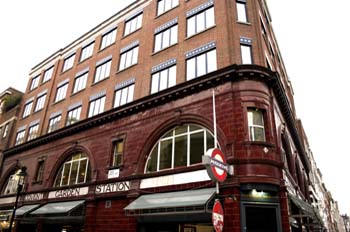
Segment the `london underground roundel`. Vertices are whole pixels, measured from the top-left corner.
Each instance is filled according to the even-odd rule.
[[[223,231],[224,223],[224,213],[223,208],[219,200],[215,200],[215,201],[212,213],[212,220],[213,226],[216,232],[221,232]]]
[[[217,148],[211,148],[213,149],[209,149],[206,153],[206,158],[204,162],[207,168],[208,173],[212,180],[222,182],[226,180],[229,169],[228,165],[227,165],[225,157],[221,150]]]

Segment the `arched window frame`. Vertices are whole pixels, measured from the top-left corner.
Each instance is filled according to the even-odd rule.
[[[21,171],[19,168],[18,170],[12,171],[11,174],[7,180],[2,192],[3,195],[8,195],[17,193],[17,190],[19,178],[17,174]]]
[[[174,169],[178,167],[188,167],[197,164],[201,162],[201,156],[199,162],[191,162],[191,135],[197,134],[203,132],[203,145],[204,143],[203,152],[203,156],[207,150],[214,147],[214,136],[212,132],[206,128],[200,125],[192,123],[188,123],[183,125],[175,127],[163,134],[158,140],[152,148],[148,156],[144,170],[144,173],[159,172],[159,171],[168,170]],[[175,139],[186,135],[187,146],[186,157],[186,164],[177,166],[175,164]],[[165,168],[161,168],[159,162],[161,155],[161,146],[158,145],[165,141],[171,141],[172,145],[171,156],[171,163],[170,167]],[[157,165],[156,169],[149,170],[149,163],[151,162],[152,156],[155,151],[157,156],[156,161]],[[179,128],[183,128],[187,126],[187,131],[182,133],[178,133],[177,130],[182,130]],[[212,145],[208,143],[208,134],[212,140]],[[200,128],[198,129],[191,130],[191,127],[196,128]],[[199,158],[197,157],[196,161]]]
[[[65,160],[60,167],[55,179],[54,183],[54,187],[59,187],[68,186],[86,183],[88,180],[89,182],[90,174],[90,163],[89,158],[85,153],[81,152],[76,152],[71,155]],[[72,167],[75,165],[77,165],[76,173],[76,177],[72,177]],[[80,176],[79,173],[80,171],[84,171],[83,180],[80,180]],[[86,161],[85,165],[86,166],[81,169],[81,164]],[[68,174],[68,176],[65,180],[64,173]],[[72,178],[75,178],[74,182],[73,180]]]

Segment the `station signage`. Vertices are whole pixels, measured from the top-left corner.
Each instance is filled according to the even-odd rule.
[[[214,181],[220,182],[224,182],[227,178],[227,174],[233,174],[233,168],[229,165],[226,162],[225,156],[224,155],[220,149],[216,148],[212,148],[211,150],[210,148],[202,158],[202,162],[206,167],[209,177]]]
[[[80,196],[88,194],[88,187],[84,187],[80,188],[71,188],[58,190],[49,192],[48,198],[50,199],[53,198],[64,198],[71,197]]]
[[[44,193],[31,193],[33,194],[28,194],[24,195],[24,201],[38,201],[43,199],[44,197]]]
[[[104,184],[96,185],[95,192],[97,194],[109,193],[113,192],[117,192],[128,191],[130,188],[130,182],[128,181],[124,181],[126,182],[120,182]]]

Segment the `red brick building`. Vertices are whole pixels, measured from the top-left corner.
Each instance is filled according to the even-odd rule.
[[[9,225],[6,221],[14,205],[17,188],[17,169],[27,167],[24,189],[21,193],[15,219],[15,231],[165,231],[202,232],[213,231],[211,213],[214,200],[219,198],[224,208],[225,231],[302,231],[307,228],[316,232],[322,225],[309,202],[309,179],[310,165],[295,114],[292,89],[271,27],[268,9],[264,0],[138,0],[56,53],[46,59],[32,69],[15,132],[11,138],[11,147],[5,150],[0,182],[1,190],[0,206],[4,230]],[[228,163],[233,166],[235,172],[219,185],[219,195],[215,190],[215,183],[210,179],[202,162],[202,157],[208,149],[214,147],[213,93],[215,94],[217,131],[217,145],[223,152]]]

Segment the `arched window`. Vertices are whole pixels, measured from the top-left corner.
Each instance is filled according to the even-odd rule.
[[[17,187],[19,179],[19,176],[17,175],[21,170],[19,169],[17,170],[12,172],[8,179],[4,189],[3,191],[3,195],[13,194],[17,192]]]
[[[162,170],[188,166],[202,162],[202,157],[207,150],[214,147],[214,137],[209,130],[197,125],[191,124],[187,124],[185,125],[177,126],[163,135],[154,146],[150,153],[146,164],[145,171],[146,173],[159,171]]]
[[[77,184],[81,184],[86,182],[90,179],[90,175],[89,160],[86,154],[82,153],[75,153],[75,154],[69,157],[63,164],[60,169],[56,178],[54,186],[56,187],[63,186],[68,186]]]

